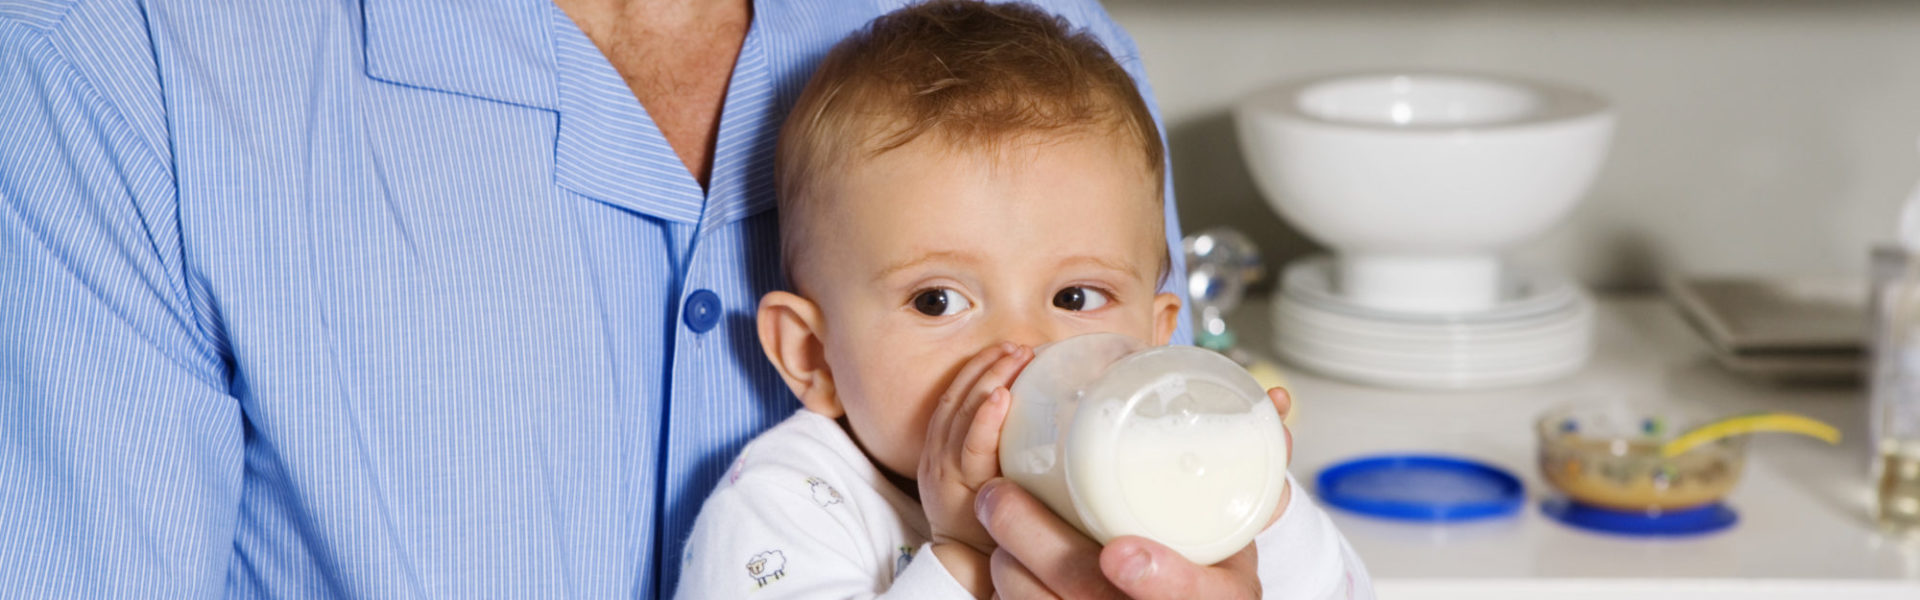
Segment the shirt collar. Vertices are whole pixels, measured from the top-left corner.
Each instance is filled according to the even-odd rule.
[[[363,0],[367,75],[381,81],[554,111],[561,116],[555,142],[555,182],[562,187],[607,204],[681,223],[700,223],[709,196],[690,176],[672,151],[655,128],[620,77],[551,0]],[[762,81],[770,76],[754,30],[751,26],[730,83],[718,133],[712,196],[721,202],[714,221],[728,222],[772,207],[770,164],[779,120],[765,117],[775,109]]]
[[[366,66],[369,76],[384,81],[551,110],[558,106],[554,72],[555,62],[550,23],[555,6],[548,0],[365,0],[363,6]]]

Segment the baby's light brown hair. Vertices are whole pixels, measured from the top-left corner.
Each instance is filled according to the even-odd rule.
[[[1157,187],[1164,180],[1163,149],[1157,126],[1130,76],[1092,35],[1074,29],[1064,20],[1025,3],[988,4],[972,0],[934,0],[889,12],[837,44],[817,67],[781,130],[775,163],[783,263],[789,278],[794,278],[820,201],[817,191],[822,178],[835,177],[851,163],[873,157],[929,135],[951,149],[995,153],[1017,144],[1040,142],[1046,135],[1109,134],[1139,148],[1141,164]]]

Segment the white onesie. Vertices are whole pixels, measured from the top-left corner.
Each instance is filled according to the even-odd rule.
[[[684,552],[677,598],[972,598],[947,571],[930,551],[930,531],[920,504],[888,482],[835,421],[804,409],[749,443],[703,506]],[[1280,599],[1372,599],[1373,592],[1363,564],[1329,519],[1296,483],[1284,516],[1256,538],[1264,597]]]

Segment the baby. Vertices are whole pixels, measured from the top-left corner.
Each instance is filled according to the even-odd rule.
[[[1010,399],[1008,387],[1038,344],[1086,333],[1115,332],[1164,345],[1173,333],[1180,305],[1176,295],[1159,291],[1170,264],[1162,209],[1163,153],[1157,126],[1128,74],[1093,38],[1030,6],[940,1],[908,7],[882,17],[833,48],[802,92],[781,134],[776,162],[782,245],[792,291],[767,294],[756,315],[762,348],[805,408],[751,442],[704,505],[684,554],[679,597],[705,598],[990,597],[989,557],[996,547],[973,512],[975,490],[998,473],[996,444]],[[1325,516],[1300,494],[1293,494],[1257,543],[1262,577],[1272,598],[1370,596],[1363,567]]]

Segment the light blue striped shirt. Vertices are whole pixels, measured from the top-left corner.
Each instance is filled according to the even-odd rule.
[[[616,72],[569,18],[547,0],[0,0],[0,595],[28,597],[648,598],[674,588],[678,549],[704,497],[739,446],[798,407],[759,351],[752,322],[757,297],[779,284],[770,166],[778,124],[817,59],[839,38],[901,0],[760,0],[725,97],[709,189],[692,179]],[[1103,38],[1138,79],[1142,71],[1133,45],[1092,0],[1061,0],[1050,7]]]

